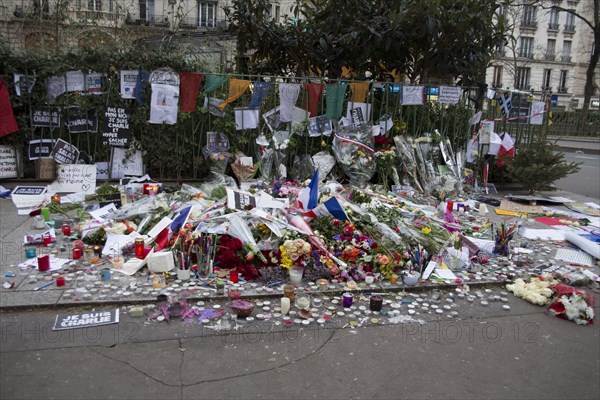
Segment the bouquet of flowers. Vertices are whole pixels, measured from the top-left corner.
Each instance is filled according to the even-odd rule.
[[[270,146],[269,142],[264,135],[261,134],[256,140],[256,144],[258,145],[257,155],[258,163],[260,174],[263,180],[267,181],[271,181],[271,177],[273,164],[274,160],[274,150]]]
[[[391,149],[385,150],[381,150],[375,153],[376,159],[377,171],[379,175],[381,183],[386,191],[389,189],[389,178],[394,175],[394,167],[396,159],[396,154],[393,147]]]
[[[207,132],[207,145],[202,148],[203,155],[211,164],[210,168],[211,172],[222,175],[224,174],[231,156],[229,152],[229,142],[227,137],[225,134],[218,132]]]
[[[335,134],[333,141],[332,147],[335,157],[352,184],[359,187],[365,187],[374,174],[376,169],[375,152],[373,148],[373,141],[371,128],[365,125],[358,126],[347,126]]]
[[[243,153],[239,152],[236,155],[236,160],[231,165],[233,172],[238,179],[239,182],[245,182],[253,178],[257,171],[257,165],[254,165],[253,162],[252,157],[246,157]]]
[[[299,238],[294,240],[289,239],[284,242],[279,248],[281,255],[281,266],[288,269],[295,265],[299,266],[303,266],[304,258],[311,253],[311,245],[304,240]]]
[[[553,288],[557,295],[547,309],[548,313],[559,318],[569,320],[581,325],[589,325],[593,324],[594,316],[593,301],[593,297],[584,291],[564,284],[558,284]]]

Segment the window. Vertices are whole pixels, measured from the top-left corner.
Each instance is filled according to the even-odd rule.
[[[504,57],[505,55],[505,45],[503,41],[501,41],[496,47],[496,55],[500,57]]]
[[[533,58],[533,41],[534,41],[533,37],[520,37],[519,56],[522,57],[529,58]]]
[[[102,11],[102,1],[100,0],[88,0],[88,10],[93,11]]]
[[[49,14],[49,0],[34,0],[33,5],[35,15],[39,17],[47,17]]]
[[[552,70],[550,69],[544,69],[543,75],[542,86],[542,90],[551,90],[551,74]]]
[[[536,7],[532,5],[525,5],[523,8],[523,14],[522,21],[521,25],[527,27],[535,27],[536,25]]]
[[[555,59],[556,40],[554,39],[548,39],[547,42],[547,46],[545,55],[545,59],[550,61],[554,61]]]
[[[520,89],[529,90],[530,86],[529,87],[529,83],[531,68],[525,67],[518,67],[516,73],[516,78],[515,87],[516,89]]]
[[[565,40],[564,42],[563,40],[563,45],[561,57],[561,61],[566,62],[570,62],[571,60],[571,52],[572,42],[570,41]]]
[[[575,17],[573,13],[569,12],[566,14],[566,18],[565,31],[568,32],[574,32],[575,30]],[[573,11],[574,13],[574,10],[570,10]]]
[[[197,19],[198,27],[207,27],[212,28],[216,26],[216,19],[217,3],[211,2],[202,2],[198,1],[198,12]]]
[[[558,90],[561,93],[567,93],[568,89],[567,84],[568,75],[568,71],[566,70],[561,70],[560,73],[559,85]]]
[[[554,30],[558,30],[559,28],[559,22],[558,24],[559,16],[559,12],[558,10],[553,8],[554,9],[551,9],[549,14],[550,18],[548,29]]]
[[[503,87],[502,80],[503,66],[494,66],[493,75],[493,87]]]
[[[153,21],[154,19],[154,0],[140,0],[139,3],[139,19],[143,21]]]
[[[275,22],[278,23],[280,22],[280,5],[276,5],[275,8]]]

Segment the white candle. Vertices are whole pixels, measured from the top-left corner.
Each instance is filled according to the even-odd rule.
[[[281,314],[283,315],[287,315],[290,309],[290,299],[286,297],[282,297],[281,300]]]

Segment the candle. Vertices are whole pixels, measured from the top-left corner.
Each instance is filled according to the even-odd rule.
[[[44,219],[45,222],[50,221],[50,213],[49,208],[45,207],[44,206],[41,210],[41,215]]]
[[[65,236],[70,236],[71,234],[71,226],[69,224],[65,223],[62,226],[62,234]]]
[[[370,297],[370,310],[373,311],[380,311],[382,307],[383,302],[383,298],[381,296],[375,295]]]
[[[25,255],[27,259],[30,259],[35,257],[36,256],[36,252],[35,248],[28,248],[26,249],[25,250]]]
[[[365,283],[369,285],[374,283],[374,277],[372,276],[366,276],[365,279]]]
[[[284,296],[290,300],[290,301],[294,301],[295,297],[295,287],[292,285],[285,285],[284,288]]]
[[[72,259],[77,260],[79,260],[81,257],[81,249],[77,248],[74,248],[72,252]]]
[[[61,199],[60,195],[56,194],[55,194],[51,196],[51,201],[54,203],[59,204],[61,203]]]
[[[447,204],[447,208],[446,208],[448,212],[452,212],[454,207],[454,205],[453,201],[448,201]]]
[[[134,244],[134,251],[135,257],[140,259],[144,259],[145,257],[144,239],[142,238],[136,238]]]
[[[352,306],[353,298],[352,294],[350,293],[344,293],[342,298],[343,306],[344,308],[348,308]]]
[[[394,274],[392,274],[390,278],[391,285],[392,284],[396,284],[399,278],[398,275]]]
[[[290,309],[290,299],[287,297],[282,297],[281,300],[281,314],[283,315],[287,315]]]
[[[47,247],[48,246],[51,244],[52,239],[50,235],[48,234],[44,234],[43,237],[43,246]]]
[[[65,285],[65,278],[61,276],[60,276],[56,278],[56,285],[59,287],[61,287]]]
[[[48,271],[50,268],[50,266],[49,255],[44,255],[37,258],[38,264],[38,270],[42,272]]]
[[[308,309],[310,306],[310,301],[309,297],[305,295],[301,295],[301,296],[297,298],[296,302],[296,306],[300,309]]]
[[[230,281],[233,283],[237,283],[239,280],[239,275],[237,270],[233,269],[230,272]]]

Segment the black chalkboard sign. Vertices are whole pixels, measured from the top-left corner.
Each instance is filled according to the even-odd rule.
[[[52,151],[51,156],[57,163],[64,164],[76,164],[79,157],[79,150],[73,145],[67,142],[62,139],[58,139],[58,140]]]
[[[124,108],[108,107],[105,111],[104,125],[103,127],[102,136],[103,144],[114,147],[129,147],[131,136],[131,132],[129,126],[129,116]]]

